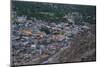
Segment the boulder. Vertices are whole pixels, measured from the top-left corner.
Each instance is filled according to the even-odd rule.
[[[65,39],[65,36],[63,35],[58,34],[56,35],[52,35],[52,40],[55,41],[61,41]]]
[[[38,39],[42,38],[46,36],[46,33],[44,32],[37,32],[33,35],[35,35],[37,39]]]
[[[23,29],[25,30],[21,30],[22,34],[28,36],[32,35],[32,30],[30,29]]]

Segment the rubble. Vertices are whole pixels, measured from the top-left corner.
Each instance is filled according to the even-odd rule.
[[[17,65],[17,64],[21,64],[30,63],[30,60],[35,63],[32,64],[39,63],[41,63],[37,61],[43,58],[41,57],[46,58],[47,58],[49,59],[47,60],[42,62],[43,63],[47,63],[53,61],[51,60],[50,59],[51,58],[52,60],[52,56],[54,56],[56,55],[54,54],[58,54],[59,56],[59,52],[63,51],[65,49],[69,48],[71,43],[71,40],[77,35],[82,32],[90,31],[90,27],[84,23],[84,25],[78,25],[73,22],[75,21],[70,18],[69,20],[67,16],[66,16],[69,22],[63,22],[56,24],[55,22],[51,22],[51,23],[33,18],[33,20],[30,20],[26,19],[26,16],[22,18],[18,17],[16,19],[21,23],[16,23],[12,25],[12,46],[13,52],[12,50],[13,58],[14,58],[13,63]],[[49,57],[50,55],[51,57],[49,58],[47,57]],[[42,58],[39,58],[40,57]]]
[[[40,3],[36,2],[32,3],[30,2],[12,1],[11,18],[11,54],[12,60],[11,58],[12,65],[24,65],[41,64],[56,63],[75,62],[88,61],[92,60],[90,61],[96,60],[96,28],[96,11],[95,6],[91,6],[87,5],[86,6],[78,5],[73,5],[49,3]]]

